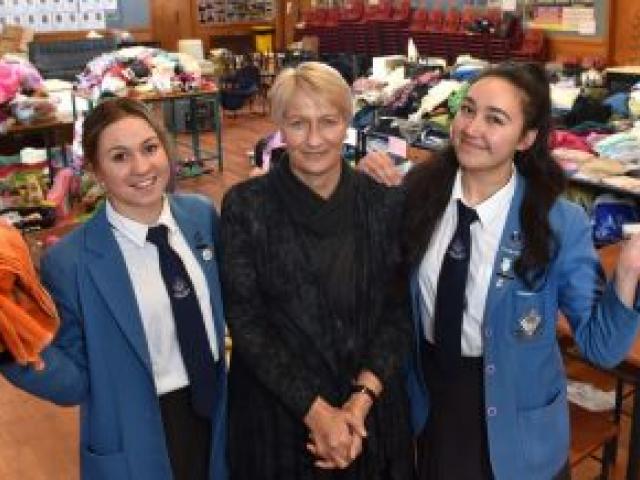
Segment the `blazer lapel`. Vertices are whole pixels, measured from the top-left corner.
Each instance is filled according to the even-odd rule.
[[[112,316],[129,342],[147,371],[152,375],[150,356],[134,291],[130,279],[125,262],[107,219],[104,207],[102,207],[91,221],[91,227],[86,229],[86,244],[88,252],[88,268],[97,288],[108,307]]]
[[[493,313],[499,305],[515,279],[514,263],[522,251],[522,236],[519,213],[524,194],[525,180],[520,175],[516,173],[516,186],[495,259],[485,306],[484,317],[486,323],[493,317]]]

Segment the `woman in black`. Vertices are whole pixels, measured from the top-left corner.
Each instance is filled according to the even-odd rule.
[[[227,319],[234,343],[229,381],[229,442],[231,477],[235,480],[334,479],[410,479],[413,475],[413,458],[408,405],[401,368],[406,363],[412,337],[405,272],[400,271],[396,229],[401,198],[398,194],[355,172],[341,159],[341,148],[351,116],[351,99],[348,85],[333,68],[312,61],[280,73],[271,91],[272,114],[287,143],[287,156],[266,175],[238,185],[226,195],[223,205],[223,279]]]

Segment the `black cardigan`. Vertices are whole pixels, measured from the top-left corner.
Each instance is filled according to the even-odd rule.
[[[302,421],[316,397],[320,396],[336,407],[348,399],[351,376],[336,370],[334,339],[323,333],[322,322],[331,321],[330,308],[301,246],[299,231],[278,194],[273,170],[267,175],[236,185],[224,197],[222,212],[222,275],[226,317],[233,341],[233,348],[229,379],[230,431],[229,441],[232,473],[236,462],[251,463],[252,450],[242,444],[251,435],[252,449],[269,449],[269,430],[280,432],[280,437],[292,431],[299,435],[303,454],[307,433]],[[368,443],[371,448],[377,445],[374,436],[396,444],[378,448],[387,457],[390,451],[406,447],[410,463],[410,440],[407,403],[401,369],[406,362],[411,348],[413,335],[409,311],[408,274],[401,270],[398,234],[403,198],[402,191],[381,186],[359,172],[351,172],[354,190],[354,222],[357,254],[353,257],[361,262],[357,298],[361,299],[356,309],[365,323],[366,341],[360,341],[353,373],[366,369],[374,372],[384,385],[383,394],[369,417],[375,416],[377,427],[371,429]],[[258,471],[260,478],[270,478],[266,472]],[[286,161],[274,168],[288,168]],[[247,424],[264,426],[257,430]],[[235,478],[251,478],[249,474]],[[281,423],[291,423],[285,429]]]

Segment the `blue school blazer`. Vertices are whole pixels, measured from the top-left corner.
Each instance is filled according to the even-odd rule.
[[[512,267],[522,248],[522,241],[519,214],[526,181],[518,175],[516,189],[496,256],[486,303],[482,331],[484,337],[485,407],[491,463],[496,480],[546,480],[558,473],[569,456],[570,434],[565,375],[562,356],[556,338],[556,324],[559,310],[567,317],[582,354],[592,362],[607,367],[613,366],[621,361],[633,343],[638,330],[639,318],[637,311],[625,307],[618,298],[612,285],[606,284],[598,256],[593,246],[588,218],[580,207],[563,199],[557,200],[550,213],[550,221],[559,243],[558,253],[534,288],[528,288],[514,273]],[[408,384],[414,431],[419,432],[424,427],[429,411],[429,399],[420,364],[420,338],[424,337],[419,305],[420,295],[417,283],[417,271],[411,277],[411,289],[414,324],[417,333],[416,351],[409,374]]]
[[[123,257],[102,207],[91,220],[65,237],[47,252],[43,260],[41,271],[43,282],[53,296],[62,319],[61,328],[52,345],[44,351],[45,370],[40,372],[15,365],[3,366],[1,371],[12,383],[31,393],[60,405],[80,405],[81,436],[80,443],[81,477],[88,480],[172,480],[172,475],[146,339],[134,293]],[[216,255],[202,255],[204,248],[218,248],[218,221],[216,212],[209,201],[194,195],[170,195],[171,210],[208,281],[220,357],[217,367],[216,385],[217,397],[212,407],[212,433],[211,480],[225,480],[227,476],[225,453],[226,435],[226,369],[224,363],[224,319]]]

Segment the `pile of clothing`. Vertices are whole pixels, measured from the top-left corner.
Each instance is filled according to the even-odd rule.
[[[90,61],[78,78],[78,88],[82,91],[91,93],[95,99],[105,95],[124,95],[131,92],[144,93],[183,91],[211,87],[210,81],[203,79],[198,61],[188,54],[172,53],[155,48],[137,46],[124,48],[116,51],[103,54]]]
[[[27,61],[21,58],[6,55],[0,59],[0,134],[5,134],[10,127],[17,122],[28,123],[39,120],[44,120],[55,115],[56,109],[54,102],[48,98],[44,88],[43,80],[37,69]]]

